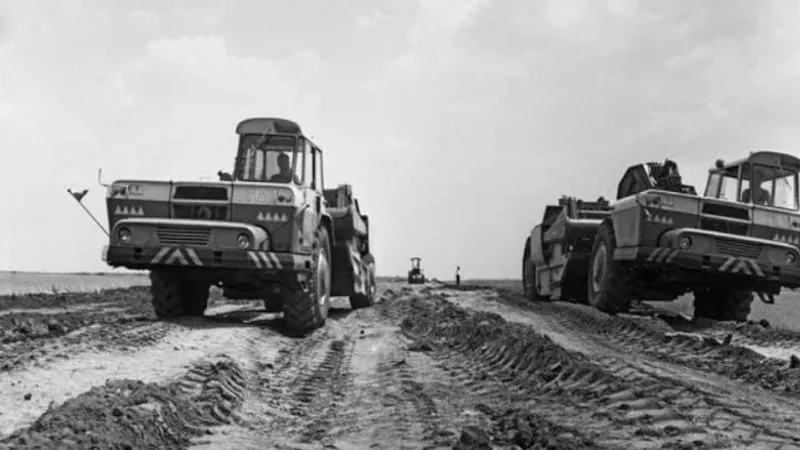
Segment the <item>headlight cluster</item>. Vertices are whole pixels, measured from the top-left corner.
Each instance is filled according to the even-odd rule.
[[[125,243],[126,243],[130,242],[132,235],[130,229],[126,227],[121,227],[117,232],[117,238],[120,242]]]
[[[794,251],[790,251],[786,253],[786,262],[789,264],[793,264],[797,262],[797,255]]]
[[[249,236],[245,233],[242,233],[237,236],[236,240],[237,246],[241,249],[246,249],[250,247],[252,243],[252,242]]]
[[[253,242],[249,234],[245,233],[240,233],[236,239],[236,244],[239,249],[247,249],[252,248]],[[270,240],[268,234],[263,240],[259,247],[260,247],[260,250],[270,250]]]

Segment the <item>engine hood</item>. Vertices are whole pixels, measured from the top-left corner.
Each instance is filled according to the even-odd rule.
[[[118,180],[108,187],[107,198],[112,199],[145,202],[195,203],[213,204],[275,206],[298,206],[302,204],[302,191],[295,185],[280,183],[228,181],[169,181],[147,180]]]

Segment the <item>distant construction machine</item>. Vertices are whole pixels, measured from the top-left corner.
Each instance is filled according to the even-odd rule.
[[[412,257],[411,260],[412,264],[412,268],[408,273],[408,284],[421,284],[425,283],[425,278],[424,273],[420,266],[421,258],[419,257]]]

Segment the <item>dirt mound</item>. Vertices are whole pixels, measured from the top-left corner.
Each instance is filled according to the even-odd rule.
[[[620,316],[611,316],[584,305],[558,302],[548,303],[530,303],[517,296],[505,295],[500,301],[520,307],[534,310],[538,313],[558,317],[561,323],[577,331],[601,335],[605,339],[667,362],[715,373],[769,389],[790,393],[800,393],[800,368],[793,367],[789,361],[770,358],[741,345],[735,345],[731,336],[724,336],[720,339],[709,336],[676,333],[661,319]],[[779,331],[761,327],[763,331],[756,331],[752,325],[741,327],[753,333],[771,333]]]
[[[35,294],[21,296],[0,298],[0,343],[6,344],[31,339],[61,336],[80,328],[93,324],[102,324],[123,323],[154,318],[151,306],[149,288],[141,287],[107,290],[97,293]]]
[[[492,431],[495,436],[494,443],[502,445],[515,445],[523,450],[534,449],[573,450],[602,448],[591,440],[582,436],[580,432],[574,429],[554,424],[537,414],[518,410],[509,410],[494,416],[495,426]]]
[[[489,432],[477,426],[469,426],[464,428],[458,442],[453,446],[453,450],[493,450],[497,445],[510,446],[514,449],[529,450],[547,449],[552,450],[568,450],[601,449],[606,447],[598,445],[592,440],[582,436],[580,432],[574,429],[554,424],[539,415],[515,409],[510,409],[501,413],[491,414],[494,426]]]
[[[719,322],[714,324],[710,332],[720,332],[735,333],[745,338],[750,342],[757,345],[768,346],[786,347],[789,348],[793,347],[800,348],[800,332],[782,329],[772,328],[766,320],[760,321],[749,321],[745,323]]]
[[[143,304],[149,305],[150,299],[149,286],[136,286],[128,288],[120,288],[100,290],[96,292],[78,292],[45,294],[41,293],[36,293],[20,295],[0,296],[0,310],[17,309],[66,308],[77,305],[96,303],[108,303],[128,305]]]
[[[401,323],[401,329],[417,342],[410,349],[424,351],[442,364],[440,368],[454,377],[454,382],[467,387],[470,396],[477,396],[485,401],[478,409],[489,417],[493,427],[478,427],[493,438],[491,442],[523,448],[597,448],[619,442],[638,441],[637,432],[648,432],[648,438],[667,443],[679,438],[664,432],[664,428],[679,422],[685,428],[690,421],[686,416],[651,397],[671,387],[651,380],[646,383],[634,383],[601,367],[584,355],[563,348],[546,336],[523,324],[508,322],[497,314],[464,309],[440,298],[402,298],[394,303],[408,303],[408,315]],[[605,426],[591,425],[592,430],[579,432],[562,424],[573,426],[586,420],[596,420],[603,414],[614,428],[614,436],[610,436]],[[462,437],[458,448],[484,448],[478,431],[472,430]],[[629,403],[644,402],[650,416],[624,408]],[[669,417],[669,421],[651,420],[647,417]],[[598,438],[603,442],[595,444],[586,439]]]
[[[28,313],[0,316],[0,343],[7,344],[26,340],[57,337],[62,336],[81,328],[95,324],[106,326],[116,324],[144,321],[152,321],[153,317],[149,313],[137,314],[126,314],[122,316],[117,313],[103,312],[94,313],[84,312],[45,315]]]
[[[418,339],[427,340],[456,350],[489,355],[507,361],[509,367],[536,378],[542,383],[547,383],[559,378],[582,378],[591,379],[606,378],[607,374],[593,364],[583,355],[569,351],[556,344],[548,337],[537,333],[524,325],[508,322],[499,314],[484,312],[474,312],[455,306],[445,300],[410,298],[409,314],[401,323],[401,328],[411,333]],[[620,380],[606,380],[611,382]]]
[[[86,341],[91,341],[99,347],[112,347],[125,348],[146,345],[158,338],[158,330],[145,334],[128,333],[131,329],[150,324],[155,320],[150,303],[150,294],[147,288],[136,287],[132,288],[107,290],[99,293],[39,294],[19,296],[12,300],[6,299],[0,313],[0,371],[8,371],[43,356],[46,343],[58,343],[69,344]]]
[[[214,363],[210,362],[196,365],[181,379],[166,386],[131,380],[114,380],[50,409],[28,428],[16,432],[0,441],[0,448],[28,449],[39,448],[100,448],[122,449],[145,448],[188,448],[191,438],[207,434],[210,426],[231,422],[232,413],[241,403],[245,380],[241,370],[232,360],[224,359]]]

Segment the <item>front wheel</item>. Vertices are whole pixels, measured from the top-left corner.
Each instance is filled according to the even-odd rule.
[[[297,334],[304,335],[324,325],[327,319],[330,305],[330,284],[331,279],[330,262],[330,245],[328,233],[324,227],[320,227],[315,234],[313,246],[311,274],[306,291],[299,288],[283,302],[284,319],[288,329]]]
[[[207,308],[209,296],[210,283],[195,282],[184,280],[168,270],[157,269],[150,272],[152,303],[156,317],[161,320],[183,316],[202,316]]]
[[[725,289],[721,288],[706,287],[695,289],[694,294],[695,319],[701,317],[721,321],[731,321],[746,322],[751,311],[751,305],[755,295],[750,291]]]
[[[612,314],[628,311],[631,303],[626,283],[626,272],[624,267],[612,258],[616,245],[614,234],[610,226],[603,224],[598,230],[592,252],[591,261],[588,272],[588,301],[590,305],[599,310]]]

